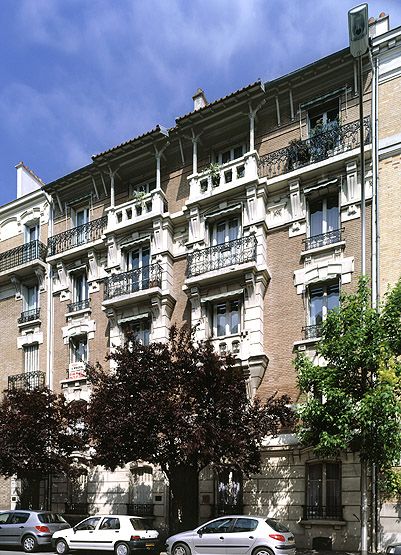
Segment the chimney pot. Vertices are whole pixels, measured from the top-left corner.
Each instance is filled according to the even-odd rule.
[[[195,111],[205,107],[208,103],[204,92],[202,88],[198,88],[196,92],[193,96],[194,105],[194,109]]]

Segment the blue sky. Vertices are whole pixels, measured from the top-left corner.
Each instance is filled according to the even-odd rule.
[[[15,198],[16,186],[15,165],[21,160],[47,182],[89,163],[91,155],[151,129],[158,123],[168,127],[174,125],[174,118],[192,110],[192,95],[198,87],[203,87],[209,102],[259,79],[270,80],[347,46],[347,11],[359,2],[349,0],[0,0],[2,15],[0,45],[3,54],[0,75],[0,205]],[[369,3],[369,16],[376,16],[383,11],[389,14],[392,29],[401,24],[401,2],[397,0],[374,0]]]

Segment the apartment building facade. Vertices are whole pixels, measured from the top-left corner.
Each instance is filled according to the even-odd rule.
[[[289,394],[295,404],[299,399],[293,360],[298,351],[316,358],[315,348],[326,313],[338,305],[340,292],[354,290],[361,270],[361,236],[360,129],[356,65],[347,48],[279,79],[264,84],[258,81],[209,104],[202,89],[195,92],[193,109],[168,129],[158,125],[147,133],[93,156],[89,164],[44,186],[24,165],[17,174],[30,181],[33,191],[0,209],[0,260],[12,260],[1,273],[0,312],[10,319],[9,347],[13,364],[0,362],[0,378],[3,388],[30,385],[35,376],[70,399],[89,399],[90,393],[86,378],[85,364],[99,362],[108,369],[107,353],[123,342],[128,331],[135,333],[142,342],[165,341],[172,323],[196,325],[197,339],[211,338],[218,353],[233,352],[246,377],[249,396],[265,398],[275,392]],[[199,501],[201,519],[234,512],[266,514],[288,522],[300,547],[358,549],[360,534],[359,460],[351,453],[338,460],[322,460],[299,444],[294,434],[283,434],[264,443],[262,472],[248,480],[229,472],[218,477],[208,468],[201,475]],[[373,62],[366,56],[363,69],[363,138],[366,163],[367,271],[379,285],[377,269],[379,254],[389,267],[379,281],[396,279],[397,266],[392,257],[390,219],[400,225],[396,212],[398,127],[391,117],[398,89],[400,30],[380,32],[383,18],[373,23]],[[168,524],[168,488],[160,471],[144,461],[135,461],[113,473],[92,466],[82,453],[75,458],[82,471],[78,481],[54,480],[52,507],[67,514],[107,511],[152,515],[157,526]],[[0,486],[0,502],[6,506],[16,501],[15,482]],[[39,246],[28,259],[15,260],[13,251],[33,242]],[[396,510],[390,504],[382,522],[391,535]],[[377,174],[384,192],[383,205],[378,209]],[[377,226],[379,210],[390,215]],[[43,239],[46,251],[37,242]]]

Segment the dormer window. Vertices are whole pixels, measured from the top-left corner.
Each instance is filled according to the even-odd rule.
[[[329,103],[323,104],[309,110],[308,114],[309,124],[309,136],[312,137],[320,133],[330,131],[338,128],[339,124],[339,98]]]
[[[153,179],[139,184],[132,184],[131,187],[131,195],[136,196],[149,194],[150,193],[156,189],[156,181],[157,180]]]

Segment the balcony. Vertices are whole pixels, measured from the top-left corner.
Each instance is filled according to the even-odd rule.
[[[31,390],[36,388],[40,388],[45,386],[45,372],[35,371],[37,372],[28,372],[16,375],[8,376],[8,390],[13,390],[24,389]]]
[[[65,231],[56,235],[48,239],[48,255],[51,256],[62,254],[66,251],[91,243],[101,239],[104,230],[107,224],[107,216],[102,217],[84,224]]]
[[[270,153],[260,158],[258,164],[259,176],[262,177],[272,178],[324,160],[341,153],[355,149],[360,145],[360,123],[357,121],[341,126],[337,125],[333,125],[305,140],[294,140],[286,147]],[[366,116],[363,123],[364,133],[364,145],[369,144],[371,140],[370,125],[370,117]]]
[[[117,297],[131,295],[138,292],[147,290],[156,287],[161,287],[162,277],[162,267],[157,263],[151,265],[121,273],[109,276],[105,281],[105,290],[104,297],[105,301],[110,300]]]
[[[235,335],[231,336],[226,336],[214,339],[212,339],[212,343],[216,352],[222,357],[230,352],[235,357],[241,358],[241,347],[242,347],[240,335]]]
[[[257,179],[257,169],[256,154],[248,152],[243,157],[231,161],[221,165],[214,164],[206,168],[202,171],[189,177],[190,189],[190,193],[189,202],[206,198],[211,195],[215,195],[221,192],[225,194],[234,188]]]
[[[334,506],[312,505],[303,505],[303,520],[343,520],[343,510],[342,506],[332,505]]]
[[[20,318],[18,318],[18,324],[24,324],[37,320],[39,320],[40,316],[40,308],[35,308],[30,310],[22,312]]]
[[[207,272],[242,264],[256,261],[257,250],[257,239],[253,234],[242,238],[210,247],[190,253],[187,258],[187,269],[186,271],[187,279]]]
[[[131,504],[127,504],[127,515],[135,516],[148,517],[153,517],[154,510],[153,508],[153,504],[151,503],[145,503],[147,504],[139,503],[129,503]]]
[[[316,340],[320,339],[322,332],[322,324],[314,324],[316,325],[311,325],[303,327],[302,330],[304,336],[304,340],[312,340],[316,339]]]
[[[108,216],[108,222],[107,231],[111,232],[119,229],[124,228],[153,217],[158,216],[168,210],[167,200],[162,190],[155,190],[150,193],[138,195],[130,201],[114,207],[107,208]]]
[[[67,311],[68,313],[72,313],[84,310],[88,310],[90,307],[90,299],[83,299],[85,300],[78,301],[67,305]]]
[[[32,263],[36,261],[45,262],[46,256],[46,246],[38,240],[36,240],[19,246],[0,254],[0,274],[11,272],[15,272],[16,268],[21,267],[26,269],[25,273],[32,272]]]
[[[312,249],[319,248],[331,245],[336,243],[341,242],[342,235],[343,229],[337,229],[325,233],[309,237],[303,240],[304,250],[307,251]]]

